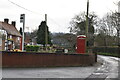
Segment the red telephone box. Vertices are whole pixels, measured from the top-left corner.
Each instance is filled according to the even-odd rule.
[[[86,36],[84,35],[80,35],[78,36],[77,37],[77,41],[76,52],[79,53],[84,54],[85,52],[86,46],[85,42]]]

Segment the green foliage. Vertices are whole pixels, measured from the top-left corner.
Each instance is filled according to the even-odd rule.
[[[37,52],[39,50],[40,46],[39,46],[30,45],[25,47],[26,49],[26,51],[32,51]]]
[[[50,31],[49,33],[48,26],[46,26],[46,22],[44,21],[43,20],[39,26],[39,28],[37,32],[37,43],[40,44],[44,45],[45,47],[45,40],[46,42],[45,37],[46,32],[45,34],[46,31],[45,30],[47,27],[47,33],[48,37],[47,35],[48,39],[48,44],[51,44]]]
[[[34,45],[28,45],[24,48],[26,48],[26,51],[31,52],[41,52],[54,53],[56,52],[56,49],[52,47],[48,46],[47,45],[47,49],[46,51],[46,47]]]

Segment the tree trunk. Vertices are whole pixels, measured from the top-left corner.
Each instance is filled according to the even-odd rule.
[[[119,35],[120,31],[120,30],[117,30],[117,45],[120,45],[119,39],[120,33]]]

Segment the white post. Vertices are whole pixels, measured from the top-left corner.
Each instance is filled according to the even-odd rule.
[[[24,35],[25,23],[25,14],[21,14],[20,18],[20,22],[24,23],[23,24],[23,28],[22,41],[22,51],[24,51]]]

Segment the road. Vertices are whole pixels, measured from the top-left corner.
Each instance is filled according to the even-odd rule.
[[[120,62],[120,58],[118,58],[107,56],[100,56],[99,54],[98,58],[102,63],[102,65],[97,68],[94,72],[95,73],[93,73],[87,78],[104,78],[104,80],[110,80],[114,78],[116,79],[114,80],[117,80],[120,75],[119,76],[120,69],[119,71]]]
[[[90,78],[103,78],[105,80],[110,80],[110,78],[117,78],[114,80],[117,80],[119,75],[118,74],[119,70],[118,70],[120,59],[114,57],[106,56],[100,56],[99,54],[98,59],[98,63],[93,66],[85,67],[60,67],[44,68],[6,68],[2,69],[2,78],[79,78],[86,79],[86,80]]]

